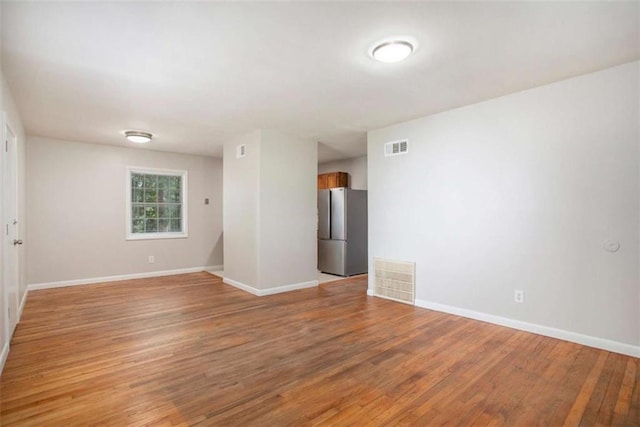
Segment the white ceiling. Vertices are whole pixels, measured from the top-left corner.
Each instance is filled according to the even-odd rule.
[[[127,129],[149,130],[157,135],[148,149],[221,156],[221,144],[232,136],[260,128],[275,129],[318,141],[321,162],[366,154],[366,131],[630,61],[640,59],[639,2],[389,2],[209,3],[171,2],[51,3],[2,1],[2,66],[29,135],[105,144],[128,145],[121,133]],[[415,37],[420,42],[415,54],[403,63],[383,64],[371,60],[366,53],[373,42],[387,36],[404,34]]]

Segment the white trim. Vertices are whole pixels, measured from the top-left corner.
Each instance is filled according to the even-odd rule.
[[[188,234],[184,233],[166,232],[162,232],[158,233],[139,233],[128,235],[125,240],[129,241],[144,240],[171,239],[175,239],[188,238]]]
[[[287,285],[265,289],[260,291],[259,296],[263,296],[286,292],[314,287],[317,287],[319,283],[318,280],[313,280],[311,281],[303,282]]]
[[[6,278],[8,267],[7,253],[8,239],[6,232],[0,231],[0,265],[2,266],[0,274],[0,296],[3,300],[0,304],[0,318],[4,327],[4,334],[7,341],[6,346],[10,339],[9,325],[10,321],[9,317],[8,308],[9,301],[8,294],[8,284]],[[0,157],[0,200],[1,204],[0,213],[0,230],[5,228],[8,223],[6,210],[8,205],[7,196],[7,174],[6,170],[7,160],[6,151],[2,150]],[[1,143],[7,141],[7,134],[6,130],[7,118],[7,113],[3,111],[0,118],[1,132],[2,138]],[[2,367],[4,359],[0,359],[0,368]],[[5,350],[3,346],[3,355]]]
[[[264,296],[286,292],[313,287],[317,287],[319,283],[318,280],[315,280],[270,288],[264,289],[258,289],[226,277],[222,279],[224,284],[225,283],[257,296]]]
[[[7,341],[4,345],[0,354],[0,373],[2,373],[3,369],[9,353],[9,344]]]
[[[419,307],[447,313],[482,321],[519,330],[559,339],[601,349],[634,357],[640,357],[640,346],[636,346],[628,344],[555,328],[531,323],[461,308],[436,303],[424,300],[415,299],[415,305]]]
[[[142,167],[126,166],[126,173],[125,192],[126,208],[125,217],[126,223],[125,230],[126,228],[125,240],[129,241],[134,240],[171,239],[180,238],[188,238],[188,170],[159,169],[146,167]],[[182,232],[177,232],[136,233],[133,234],[131,213],[132,205],[131,196],[132,192],[131,183],[131,177],[132,173],[173,176],[181,176],[181,193],[182,197],[181,204],[181,210]]]
[[[260,290],[257,289],[238,281],[225,277],[223,279],[223,283],[230,285],[239,289],[257,296],[261,296],[259,294]]]
[[[366,293],[367,293],[368,296],[375,296],[374,294],[374,290],[369,288],[368,288]]]
[[[27,298],[27,297],[29,290],[27,289],[26,288],[22,299],[19,306],[18,312],[17,323],[19,323],[20,322],[23,311]]]
[[[100,283],[135,279],[165,276],[198,272],[220,269],[223,266],[207,266],[203,267],[198,267],[159,271],[140,273],[122,275],[99,277],[73,280],[43,283],[31,284],[27,287],[28,291],[53,288],[72,286],[84,285]]]

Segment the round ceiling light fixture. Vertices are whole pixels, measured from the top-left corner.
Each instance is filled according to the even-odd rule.
[[[378,61],[386,63],[393,63],[401,61],[407,58],[414,50],[414,43],[411,42],[405,39],[395,38],[397,39],[389,39],[375,44],[371,51],[371,56]]]
[[[136,143],[141,144],[150,142],[153,136],[151,133],[138,131],[125,131],[125,135],[128,140],[134,143]]]

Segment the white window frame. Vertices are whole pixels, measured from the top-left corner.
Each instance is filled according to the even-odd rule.
[[[184,170],[160,169],[144,167],[134,167],[130,166],[126,168],[126,181],[125,185],[126,191],[126,233],[125,240],[141,240],[164,239],[188,238],[188,172]],[[144,233],[133,233],[132,226],[132,199],[131,176],[135,173],[158,175],[177,176],[181,176],[181,193],[182,197],[181,210],[182,232],[166,232]]]

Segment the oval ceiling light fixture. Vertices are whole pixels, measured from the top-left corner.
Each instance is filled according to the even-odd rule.
[[[370,51],[371,56],[378,61],[386,63],[395,63],[404,60],[414,52],[416,44],[411,38],[405,37],[392,37],[379,41],[373,45]]]
[[[139,131],[125,131],[125,135],[128,140],[134,143],[143,144],[141,143],[146,143],[150,142],[153,136],[151,133]]]

